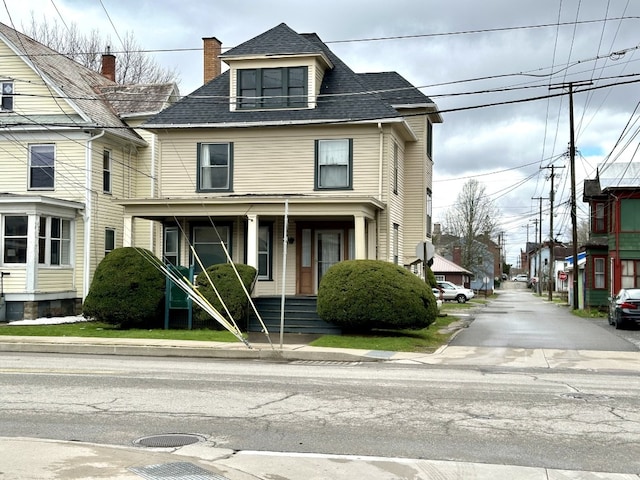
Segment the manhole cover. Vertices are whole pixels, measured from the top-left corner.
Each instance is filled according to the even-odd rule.
[[[146,447],[164,448],[179,447],[197,443],[205,440],[204,438],[198,435],[190,434],[165,434],[161,435],[156,435],[139,438],[133,442],[136,445],[140,445]]]

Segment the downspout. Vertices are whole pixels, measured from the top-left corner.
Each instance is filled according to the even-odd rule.
[[[384,142],[383,131],[382,127],[381,122],[378,122],[379,136],[379,176],[378,195],[378,199],[382,202],[382,191],[383,181],[382,177],[383,173],[383,148]],[[376,258],[378,260],[380,259],[379,254],[381,229],[380,220],[380,213],[379,210],[376,214]]]
[[[105,135],[105,130],[102,130],[99,134],[88,138],[87,143],[85,165],[86,172],[85,185],[85,192],[84,227],[84,255],[83,278],[83,295],[82,300],[86,299],[90,286],[90,270],[91,250],[92,240],[91,229],[93,205],[92,204],[92,165],[93,141]]]
[[[382,194],[383,178],[382,180],[383,172],[383,145],[384,141],[383,134],[383,130],[380,122],[378,122],[379,136],[379,171],[378,194],[378,198],[382,201]]]
[[[156,143],[157,137],[155,133],[153,135],[153,140],[151,143],[151,181],[150,186],[151,190],[150,195],[151,199],[155,198],[156,180]],[[155,240],[156,222],[152,220],[150,230],[150,249],[156,253],[155,250],[156,245]],[[164,242],[164,238],[160,241]],[[160,251],[160,256],[162,253]]]

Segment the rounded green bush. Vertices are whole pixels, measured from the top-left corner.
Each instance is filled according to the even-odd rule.
[[[373,260],[348,260],[333,265],[322,278],[318,291],[318,302],[317,311],[320,317],[326,321],[341,327],[345,331],[367,332],[373,329],[390,329],[425,328],[435,320],[437,313],[436,301],[430,286],[408,270],[388,262]]]
[[[105,256],[96,269],[89,291],[83,305],[83,316],[124,328],[139,327],[152,327],[162,324],[165,286],[165,276],[150,262],[149,257],[153,257],[153,253],[147,250],[130,247],[117,248]]]
[[[213,265],[207,268],[207,272],[235,322],[242,331],[246,328],[248,299],[231,264],[227,263]],[[201,272],[196,279],[196,284],[200,293],[210,302],[213,307],[229,320],[228,316],[213,289],[205,273]],[[234,264],[247,291],[251,292],[253,284],[256,278],[257,271],[254,267],[244,264]],[[220,324],[194,303],[193,315],[195,320],[212,328],[218,329],[222,328]]]

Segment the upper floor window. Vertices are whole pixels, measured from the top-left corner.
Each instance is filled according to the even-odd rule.
[[[234,143],[203,143],[198,145],[198,191],[232,191],[232,186],[233,145]]]
[[[237,89],[237,109],[279,108],[296,107],[302,108],[307,106],[307,67],[286,67],[284,68],[244,69],[238,70]]]
[[[11,263],[26,264],[27,254],[28,216],[4,216],[3,243],[3,262],[7,264]]]
[[[43,144],[41,145],[29,145],[29,189],[36,190],[54,190],[55,164],[55,145],[51,144]]]
[[[0,104],[0,111],[13,111],[14,90],[13,81],[2,81],[2,89],[0,93],[1,97]]]
[[[426,121],[427,132],[426,145],[426,152],[429,159],[432,159],[433,136],[433,126],[432,122],[428,119]]]
[[[40,217],[38,239],[38,263],[48,265],[71,265],[71,221],[55,217]]]
[[[593,204],[592,221],[592,232],[597,233],[607,233],[606,218],[606,207],[604,202],[596,202]]]
[[[107,150],[103,150],[103,193],[112,193],[112,162],[111,151]]]
[[[393,147],[393,193],[397,195],[398,193],[398,185],[399,169],[398,148],[398,144],[394,142]]]
[[[353,156],[352,139],[337,139],[335,140],[316,140],[316,189],[347,189],[352,188],[352,158]]]

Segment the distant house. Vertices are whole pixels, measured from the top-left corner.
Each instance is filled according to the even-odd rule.
[[[589,203],[590,219],[590,228],[589,239],[585,247],[586,256],[585,269],[585,306],[589,308],[606,306],[609,298],[622,288],[640,288],[640,163],[615,163],[599,169],[595,179],[589,179],[584,182],[583,201]]]
[[[0,269],[6,303],[3,320],[78,314],[97,265],[109,251],[122,245],[131,232],[124,229],[124,208],[114,201],[125,197],[151,194],[155,187],[156,178],[153,172],[155,137],[151,132],[135,129],[137,125],[169,104],[178,94],[175,84],[122,86],[115,83],[115,56],[103,55],[103,75],[88,69],[5,25],[0,24]],[[142,246],[152,247],[153,225],[139,221],[137,242]],[[142,174],[133,177],[133,170]]]
[[[156,252],[168,262],[183,266],[194,265],[196,272],[204,266],[227,261],[226,251],[234,261],[255,266],[259,272],[253,295],[264,298],[285,292],[287,296],[314,296],[325,272],[335,263],[348,259],[377,259],[408,267],[415,259],[416,245],[430,239],[433,125],[442,121],[435,104],[399,74],[394,72],[355,74],[316,34],[299,34],[283,23],[221,54],[221,43],[215,38],[205,38],[205,72],[211,72],[203,86],[149,120],[142,126],[159,136],[157,195],[143,194],[121,200],[126,220],[149,219],[162,229],[162,242]],[[221,74],[220,59],[229,67]]]
[[[467,270],[453,262],[437,254],[435,254],[431,268],[437,281],[448,281],[458,285],[467,286],[471,283],[473,276],[472,272]]]

